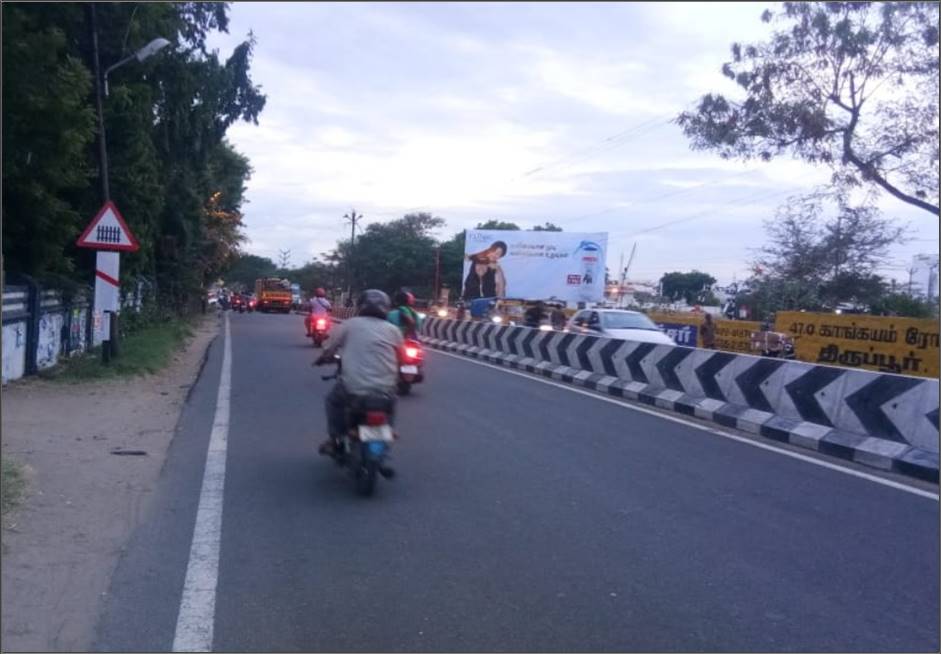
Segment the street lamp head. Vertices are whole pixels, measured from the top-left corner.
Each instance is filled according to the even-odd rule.
[[[159,37],[150,42],[135,53],[135,56],[139,62],[141,62],[158,52],[166,46],[171,45],[169,40]]]

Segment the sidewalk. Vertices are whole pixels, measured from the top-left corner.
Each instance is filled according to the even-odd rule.
[[[208,316],[168,368],[152,376],[101,382],[70,384],[31,378],[6,386],[2,394],[2,454],[24,465],[28,482],[25,500],[2,522],[2,651],[84,651],[90,646],[101,602],[123,547],[140,520],[157,481],[190,385],[196,381],[208,347],[219,331],[218,314]],[[112,452],[124,450],[134,454],[117,455]]]

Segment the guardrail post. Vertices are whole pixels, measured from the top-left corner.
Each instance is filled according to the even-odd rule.
[[[38,346],[39,324],[41,309],[41,290],[38,282],[28,275],[22,274],[17,275],[28,288],[26,307],[28,314],[26,325],[26,354],[24,370],[24,375],[36,374],[38,370]]]

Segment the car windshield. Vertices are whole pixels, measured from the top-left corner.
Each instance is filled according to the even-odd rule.
[[[602,320],[602,324],[605,329],[634,329],[659,331],[659,329],[646,315],[637,313],[605,312],[601,314]]]

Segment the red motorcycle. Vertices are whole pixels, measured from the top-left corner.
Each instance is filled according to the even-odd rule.
[[[308,336],[312,339],[312,343],[315,348],[320,348],[328,337],[328,333],[331,327],[331,321],[329,317],[324,315],[316,316],[310,313],[307,317],[307,322]]]
[[[406,339],[400,352],[400,357],[398,391],[399,395],[407,395],[410,393],[412,384],[423,382],[423,367],[424,353],[421,343],[413,339]]]

